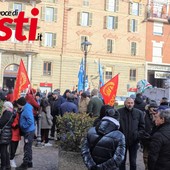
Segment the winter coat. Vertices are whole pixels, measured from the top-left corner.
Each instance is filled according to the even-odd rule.
[[[64,98],[61,96],[59,96],[58,99],[54,99],[52,98],[48,100],[51,106],[51,115],[53,116],[57,116],[61,115],[60,110],[61,104],[65,102]]]
[[[16,114],[14,120],[12,124],[12,141],[20,141],[21,139],[20,131],[19,124],[20,115],[17,113]]]
[[[98,117],[100,114],[100,110],[103,104],[102,100],[98,97],[97,96],[93,96],[90,100],[88,105],[87,108],[87,113],[88,113],[93,117]]]
[[[68,101],[64,102],[61,106],[61,115],[63,116],[64,113],[69,112],[78,113],[78,109],[76,105],[71,101]]]
[[[158,127],[156,132],[155,132],[151,138],[150,147],[149,146],[148,164],[149,170],[169,170],[170,168],[170,123],[165,123]]]
[[[124,107],[117,110],[120,114],[120,131],[125,135],[126,143],[127,146],[130,146],[134,144],[139,142],[140,136],[142,134],[143,134],[145,126],[144,120],[144,116],[142,112],[138,109],[133,108],[130,112],[126,107]]]
[[[11,140],[12,136],[12,127],[13,117],[13,113],[10,111],[5,110],[2,115],[0,119],[0,129],[4,129],[1,131],[0,138],[0,144],[9,144]]]
[[[33,112],[34,116],[37,116],[38,112],[38,110],[40,107],[40,106],[35,99],[33,95],[33,94],[28,93],[25,98],[27,102],[31,105],[32,105],[33,109]]]
[[[78,103],[79,109],[79,113],[86,113],[87,111],[87,107],[90,100],[87,96],[86,98],[82,98],[84,99],[81,98],[79,101],[79,105]]]
[[[53,123],[52,122],[53,117],[52,117],[51,113],[51,109],[50,106],[48,106],[45,108],[45,112],[43,109],[42,111],[42,107],[40,108],[41,120],[41,129],[51,129]]]
[[[143,113],[145,110],[146,103],[144,103],[143,99],[140,97],[136,97],[134,102],[135,104],[134,103],[134,108],[141,110]]]
[[[21,130],[21,131],[25,133],[27,132],[31,132],[35,130],[34,118],[33,113],[33,107],[28,103],[26,103],[22,109],[22,111],[20,117],[20,124],[19,122]]]
[[[123,134],[118,130],[119,124],[119,123],[116,119],[109,117],[104,117],[100,123],[97,127],[92,127],[88,132],[87,137],[84,142],[81,149],[81,152],[84,162],[88,169],[89,169],[93,168],[91,167],[97,165],[97,170],[118,170],[119,167],[124,159],[125,151],[125,138]]]

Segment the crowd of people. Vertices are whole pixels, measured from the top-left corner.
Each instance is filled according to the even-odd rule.
[[[14,167],[18,170],[24,170],[33,167],[32,149],[33,141],[37,138],[36,128],[38,117],[41,113],[41,144],[45,146],[52,146],[49,140],[58,139],[57,133],[59,130],[57,124],[57,117],[71,112],[77,114],[86,113],[91,117],[95,118],[94,124],[89,130],[82,145],[81,152],[83,160],[89,170],[126,170],[126,165],[127,153],[129,153],[130,170],[137,170],[136,159],[137,161],[137,152],[140,146],[143,151],[143,159],[145,166],[145,170],[168,170],[170,165],[170,111],[168,99],[165,96],[161,101],[159,105],[155,101],[148,98],[144,98],[140,93],[133,97],[133,96],[126,98],[124,105],[117,109],[113,106],[106,105],[98,95],[98,90],[94,88],[91,92],[87,91],[83,92],[72,91],[67,88],[62,96],[59,88],[52,92],[45,94],[38,90],[32,88],[25,96],[13,101],[13,94],[11,90],[5,94],[1,91],[0,94],[0,142],[1,164],[1,170],[9,170]],[[23,163],[17,167],[15,160],[15,155],[21,136],[23,136],[24,144],[24,150]]]

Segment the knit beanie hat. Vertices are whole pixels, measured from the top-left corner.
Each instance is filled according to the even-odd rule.
[[[21,105],[19,106],[24,106],[26,103],[26,99],[24,97],[20,97],[17,101],[17,104]]]
[[[13,108],[13,104],[11,102],[7,101],[5,103],[4,101],[3,107],[5,107],[5,110],[12,110]]]

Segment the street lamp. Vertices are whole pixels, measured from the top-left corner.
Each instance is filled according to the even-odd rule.
[[[90,51],[91,47],[92,44],[89,42],[88,42],[86,37],[85,36],[85,41],[81,43],[81,49],[84,53],[84,71],[83,86],[83,91],[85,91],[86,77],[86,71],[87,57],[87,53]]]

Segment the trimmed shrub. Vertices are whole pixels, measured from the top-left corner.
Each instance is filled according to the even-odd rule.
[[[83,139],[86,135],[89,128],[92,127],[94,120],[94,118],[89,117],[89,115],[85,113],[81,114],[70,113],[66,113],[62,116],[64,117],[57,117],[57,122],[59,130],[58,134],[60,139],[59,144],[62,150],[69,151],[80,152],[80,150]]]

